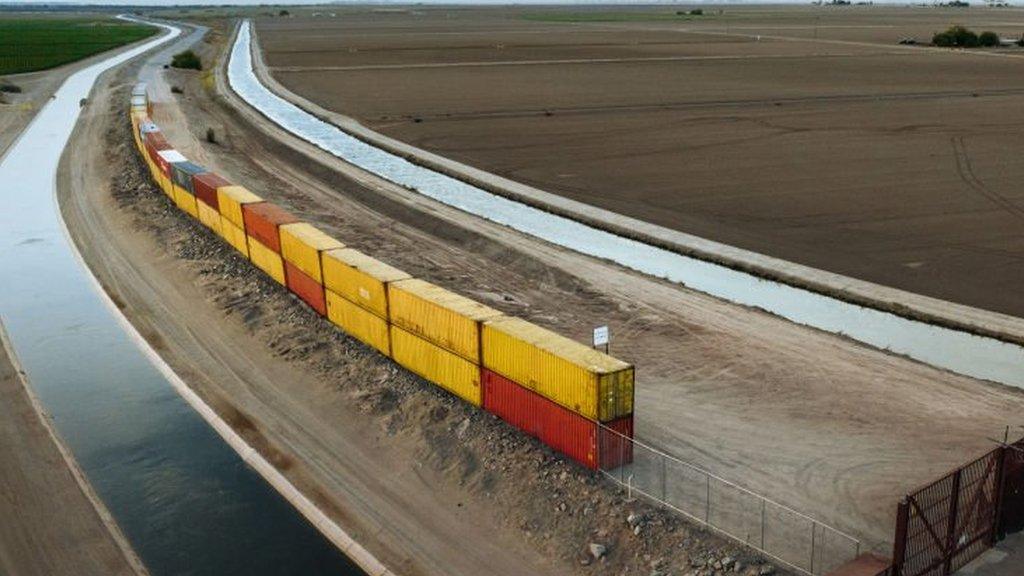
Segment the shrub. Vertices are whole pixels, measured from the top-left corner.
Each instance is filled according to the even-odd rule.
[[[998,47],[1000,44],[1000,40],[999,36],[995,33],[990,31],[985,31],[980,34],[978,39],[979,41],[979,45],[985,47]]]
[[[186,50],[186,51],[176,54],[172,57],[171,66],[175,68],[201,70],[202,68],[201,62],[198,56],[191,50]]]
[[[287,10],[284,9],[280,10],[278,15],[282,17],[285,17],[290,15],[290,12]]]
[[[208,127],[206,133],[206,138],[207,142],[211,143],[216,144],[216,137],[214,129],[212,127]]]
[[[0,84],[0,93],[21,93],[22,91],[21,87],[17,85],[10,83],[6,81],[2,81]]]
[[[689,15],[691,15],[698,16],[703,15],[703,10],[701,9],[693,9],[689,11]]]
[[[952,26],[944,32],[939,33],[933,36],[932,43],[937,46],[946,47],[963,47],[967,48],[979,46],[979,38],[975,33],[962,26]]]

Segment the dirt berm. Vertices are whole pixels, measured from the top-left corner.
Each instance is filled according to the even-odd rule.
[[[195,222],[182,214],[148,181],[133,148],[123,105],[135,69],[126,69],[114,85],[100,83],[74,135],[59,181],[62,208],[73,236],[96,275],[138,329],[202,398],[318,505],[396,573],[404,576],[467,574],[647,574],[658,568],[667,574],[714,573],[723,562],[741,574],[759,571],[763,563],[748,553],[640,503],[626,503],[624,495],[593,474],[572,466],[488,415],[453,399],[345,336],[251,266]],[[607,548],[599,560],[590,551],[592,542]]]

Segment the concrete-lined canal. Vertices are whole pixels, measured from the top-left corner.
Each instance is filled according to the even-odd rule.
[[[238,29],[228,66],[229,85],[244,101],[292,134],[360,168],[447,205],[563,247],[598,258],[610,260],[631,269],[682,284],[689,288],[746,306],[757,307],[797,323],[846,336],[878,348],[905,355],[928,364],[962,374],[1024,388],[1024,347],[914,320],[872,308],[863,307],[786,284],[770,281],[730,268],[683,255],[617,235],[502,197],[374,146],[313,115],[271,91],[260,80],[253,68],[251,24],[246,20]]]
[[[81,262],[67,235],[54,197],[59,159],[80,112],[80,100],[86,98],[101,73],[180,35],[179,28],[166,27],[167,34],[85,68],[70,76],[0,162],[0,279],[0,314],[35,390],[91,482],[152,574],[156,575],[289,574],[363,574],[232,450],[177,392],[150,359],[146,343],[130,335]]]

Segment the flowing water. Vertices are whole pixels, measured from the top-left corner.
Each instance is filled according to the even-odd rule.
[[[86,97],[100,73],[180,34],[177,28],[166,27],[171,33],[85,68],[70,76],[3,158],[0,173],[0,313],[31,384],[91,482],[153,575],[354,575],[363,574],[238,456],[179,395],[139,348],[146,345],[131,338],[98,291],[66,235],[55,199],[56,171],[61,153],[79,114],[81,99]]]

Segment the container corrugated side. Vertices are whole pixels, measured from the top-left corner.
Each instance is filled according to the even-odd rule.
[[[218,201],[218,208],[221,214],[238,227],[244,230],[245,226],[242,210],[242,205],[263,202],[263,199],[241,186],[233,185],[217,189]]]
[[[291,263],[283,259],[284,265],[286,282],[286,286],[296,295],[322,316],[326,315],[326,307],[324,290],[321,284],[306,274]]]
[[[195,197],[186,190],[174,183],[172,186],[175,204],[182,210],[195,218],[198,218],[198,209]]]
[[[604,430],[597,422],[586,418],[490,370],[482,369],[483,408],[536,439],[590,469],[612,469],[632,461],[632,447],[626,438],[632,438],[632,415],[605,425],[625,436]]]
[[[391,345],[392,357],[397,363],[475,406],[482,404],[479,366],[453,353],[396,326],[391,325]]]
[[[194,188],[193,181],[194,176],[207,172],[205,168],[189,161],[183,161],[181,162],[175,162],[171,164],[171,174],[176,186],[185,190],[192,194],[194,193],[193,188]]]
[[[197,199],[201,200],[214,209],[219,211],[218,189],[222,187],[227,187],[231,185],[226,179],[215,173],[211,172],[204,173],[193,176],[193,192]]]
[[[387,321],[330,290],[326,290],[327,318],[348,334],[374,348],[386,355],[391,356],[389,332],[389,327]]]
[[[388,317],[387,283],[409,279],[411,275],[353,249],[346,248],[326,251],[322,253],[323,280],[325,287],[385,319]]]
[[[221,216],[216,209],[206,204],[202,199],[196,198],[197,211],[199,221],[219,235],[223,236],[221,229]]]
[[[269,202],[242,204],[242,213],[246,232],[249,236],[257,238],[267,247],[278,253],[281,251],[280,245],[279,226],[299,221],[296,217],[284,209]]]
[[[255,266],[263,271],[282,285],[286,284],[283,258],[277,252],[266,247],[258,240],[251,236],[247,236],[247,242],[250,260]]]
[[[279,229],[282,256],[317,282],[322,284],[321,257],[321,252],[328,250],[344,248],[344,244],[308,223],[302,222],[281,225]]]
[[[634,373],[633,366],[574,341],[518,318],[505,317],[485,323],[482,334],[483,366],[508,378],[590,419],[606,422],[631,414],[633,409]]]
[[[388,283],[389,319],[391,323],[430,341],[475,363],[480,364],[480,330],[481,322],[501,316],[501,312],[420,279],[410,279]]]
[[[221,225],[220,232],[222,237],[232,246],[242,254],[245,258],[249,259],[249,254],[247,236],[243,230],[222,214],[221,216]]]

